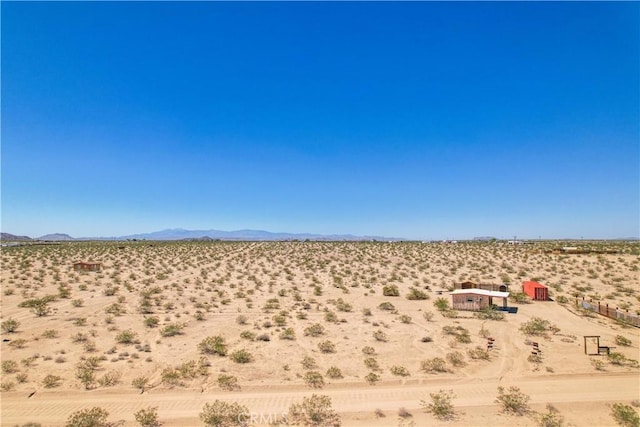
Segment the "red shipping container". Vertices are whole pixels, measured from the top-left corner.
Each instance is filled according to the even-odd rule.
[[[523,284],[523,292],[528,295],[531,299],[540,301],[544,301],[548,300],[548,290],[547,286],[541,284],[533,281],[524,281]]]

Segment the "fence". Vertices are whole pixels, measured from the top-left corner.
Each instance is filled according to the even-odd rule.
[[[583,308],[587,310],[593,311],[601,315],[624,322],[635,327],[640,327],[640,318],[637,314],[629,313],[628,310],[622,310],[618,308],[610,308],[607,304],[603,305],[599,302],[596,303],[584,301],[584,297],[580,303]],[[576,305],[578,305],[578,301],[576,297]]]

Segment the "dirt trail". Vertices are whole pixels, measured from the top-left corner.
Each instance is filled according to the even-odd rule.
[[[404,407],[410,410],[419,410],[420,399],[428,399],[429,393],[444,389],[452,389],[456,395],[455,404],[461,408],[494,406],[497,385],[516,385],[531,398],[531,404],[551,402],[555,404],[568,403],[625,401],[637,398],[640,382],[636,372],[592,375],[579,374],[557,375],[546,377],[525,377],[517,379],[472,379],[445,380],[435,379],[422,384],[363,386],[344,385],[326,388],[318,392],[331,396],[334,408],[341,413],[371,413],[377,408],[389,412]],[[165,425],[199,425],[197,417],[205,403],[220,399],[238,402],[247,406],[252,413],[282,414],[291,404],[314,392],[307,389],[278,387],[264,388],[232,393],[226,392],[213,392],[201,393],[191,390],[152,390],[142,395],[133,391],[113,390],[98,390],[87,392],[39,392],[29,399],[25,393],[2,393],[2,426],[8,426],[29,422],[40,422],[44,425],[61,425],[73,411],[94,406],[104,407],[111,414],[111,418],[125,420],[127,425],[133,425],[133,412],[149,406],[157,406]]]

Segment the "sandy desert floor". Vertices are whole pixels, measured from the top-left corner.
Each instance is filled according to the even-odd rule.
[[[640,244],[581,242],[583,246],[616,250],[616,254],[555,255],[544,251],[566,243],[545,241],[519,247],[499,243],[273,242],[76,242],[1,248],[2,366],[1,425],[9,426],[38,423],[44,426],[64,425],[72,412],[97,406],[109,411],[109,421],[135,426],[134,412],[153,406],[165,426],[203,425],[198,416],[204,405],[218,399],[247,406],[255,425],[278,424],[291,405],[313,394],[328,395],[344,426],[475,425],[536,425],[535,412],[544,413],[548,402],[556,407],[569,426],[616,425],[610,411],[613,403],[637,404],[640,397],[639,354],[640,330],[580,309],[574,302],[586,297],[636,314],[640,309]],[[509,283],[511,292],[521,291],[522,280],[535,280],[550,286],[552,302],[508,303],[519,310],[501,320],[479,319],[469,312],[439,311],[434,303],[440,298],[450,301],[449,291],[454,283],[468,280],[485,283]],[[530,415],[506,415],[495,401],[498,387],[516,386],[530,398]],[[453,390],[456,419],[441,422],[420,405],[440,390]],[[584,335],[600,335],[600,345],[611,346],[614,357],[584,355]],[[75,261],[102,262],[102,271],[79,273],[71,268]],[[549,323],[541,335],[526,335],[521,327],[541,319]],[[531,358],[534,342],[539,343],[540,357]],[[494,339],[494,348],[487,350],[487,336]]]

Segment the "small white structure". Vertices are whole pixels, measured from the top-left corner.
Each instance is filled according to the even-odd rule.
[[[507,299],[509,295],[509,292],[494,291],[482,289],[473,288],[471,289],[457,289],[451,292],[453,309],[458,310],[479,311],[483,309],[494,305],[493,298],[503,298],[503,303],[502,304],[503,308],[507,308]]]

